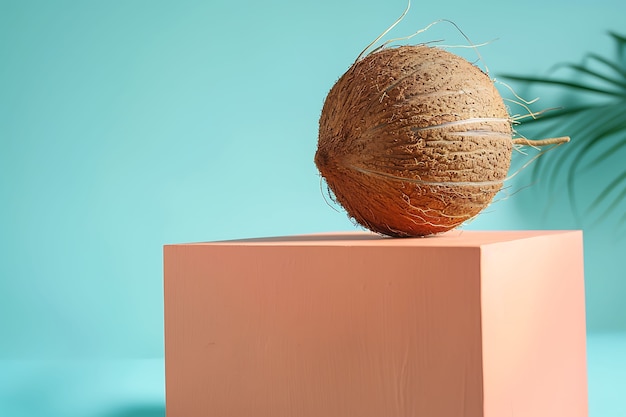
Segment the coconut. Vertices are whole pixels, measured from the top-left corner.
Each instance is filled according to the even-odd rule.
[[[423,45],[410,45],[378,50],[355,62],[330,90],[324,103],[319,122],[319,139],[314,162],[337,201],[357,223],[377,233],[398,237],[424,236],[448,231],[471,219],[488,206],[501,188],[509,170],[514,141],[512,122],[502,98],[487,74],[463,58],[440,48]]]

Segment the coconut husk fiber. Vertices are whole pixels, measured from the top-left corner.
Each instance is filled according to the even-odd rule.
[[[357,223],[377,233],[397,237],[424,236],[443,232],[454,228],[474,217],[489,204],[501,187],[509,169],[513,146],[511,120],[504,102],[487,74],[461,57],[439,48],[422,45],[412,45],[378,50],[355,62],[330,90],[323,106],[319,124],[319,137],[315,163],[337,201]]]

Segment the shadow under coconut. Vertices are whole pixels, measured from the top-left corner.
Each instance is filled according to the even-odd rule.
[[[352,240],[356,241],[388,239],[390,237],[382,236],[375,233],[364,231],[359,232],[327,233],[300,235],[253,238],[220,241],[220,243],[250,243],[279,242],[283,243],[294,242],[304,242],[331,241],[337,241]]]
[[[207,243],[234,244],[253,244],[257,243],[264,244],[288,244],[324,242],[331,241],[355,242],[368,241],[378,241],[389,240],[387,241],[414,239],[438,239],[459,236],[463,233],[463,229],[459,227],[449,231],[421,236],[417,236],[395,237],[378,234],[367,230],[363,230],[339,232],[320,233],[286,236],[278,236],[238,239],[218,241],[216,242],[204,242]],[[193,244],[203,244],[201,242]]]

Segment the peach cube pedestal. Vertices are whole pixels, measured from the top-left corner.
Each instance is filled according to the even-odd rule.
[[[326,234],[173,245],[164,246],[166,408],[168,417],[585,417],[587,413],[583,248],[581,231],[540,231],[494,232],[454,231],[436,237],[409,239],[384,238],[367,232]]]

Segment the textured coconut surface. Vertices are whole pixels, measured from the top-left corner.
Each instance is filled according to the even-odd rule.
[[[512,130],[507,108],[489,76],[463,58],[441,49],[421,45],[384,49],[371,54],[355,63],[333,86],[326,99],[320,119],[318,148],[315,158],[316,165],[337,200],[355,221],[373,231],[392,236],[420,236],[449,230],[474,217],[489,204],[500,189],[509,169],[512,150]]]

